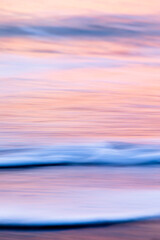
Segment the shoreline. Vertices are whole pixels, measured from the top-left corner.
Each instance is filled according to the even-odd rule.
[[[160,220],[146,220],[144,221],[138,221],[134,222],[117,224],[106,226],[87,227],[72,229],[42,230],[28,230],[30,231],[22,230],[0,230],[0,240],[21,240],[25,239],[36,240],[48,240],[52,239],[57,240],[86,240],[90,239],[97,240],[139,240],[160,240]]]

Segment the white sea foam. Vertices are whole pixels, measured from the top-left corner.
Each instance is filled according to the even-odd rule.
[[[62,197],[62,193],[58,193],[57,196],[52,195],[52,198],[47,199],[44,195],[37,199],[32,198],[32,201],[26,201],[25,196],[20,195],[12,198],[14,201],[9,200],[5,203],[1,203],[0,210],[0,225],[8,225],[6,224],[15,225],[48,225],[57,226],[82,224],[107,223],[114,223],[135,220],[142,220],[146,218],[160,217],[160,207],[159,203],[160,199],[160,191],[154,190],[119,190],[115,191],[111,190],[93,189],[75,189],[71,192],[66,189],[63,193],[63,199]],[[61,198],[57,201],[58,196]]]

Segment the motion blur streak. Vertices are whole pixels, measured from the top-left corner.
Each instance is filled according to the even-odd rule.
[[[160,179],[159,175],[160,161],[160,8],[160,0],[80,0],[36,0],[32,1],[18,0],[0,0],[0,7],[0,183],[0,230],[7,230],[4,232],[0,231],[0,240],[10,239],[46,239],[65,240],[69,239],[120,240],[156,240],[160,239],[159,221],[160,217]],[[38,232],[44,230],[63,230],[70,227],[73,231]],[[27,230],[40,230],[33,233]]]

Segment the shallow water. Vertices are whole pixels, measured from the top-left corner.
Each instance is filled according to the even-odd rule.
[[[49,225],[53,226],[60,225],[67,225],[101,223],[120,222],[132,220],[159,217],[160,215],[160,208],[159,204],[160,196],[160,184],[159,167],[135,167],[117,168],[102,166],[96,166],[82,167],[84,166],[72,167],[69,166],[65,167],[51,167],[21,170],[2,170],[0,177],[1,184],[0,191],[1,196],[0,203],[0,213],[1,225],[6,224],[17,225]]]

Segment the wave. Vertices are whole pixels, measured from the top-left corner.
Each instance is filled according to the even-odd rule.
[[[156,220],[160,220],[160,214],[154,216],[152,215],[140,217],[136,217],[117,219],[111,220],[113,219],[93,219],[76,221],[56,222],[36,222],[32,223],[26,222],[10,222],[6,223],[0,222],[0,230],[58,230],[73,229],[82,228],[95,227],[99,227],[115,225],[129,223],[136,222],[149,221]]]
[[[0,149],[0,168],[24,168],[29,167],[52,166],[90,165],[98,165],[121,166],[139,166],[160,164],[160,149],[159,145],[147,144],[140,144],[121,142],[107,142],[103,143],[92,144],[74,145],[67,145],[55,146],[32,148],[12,148]]]

